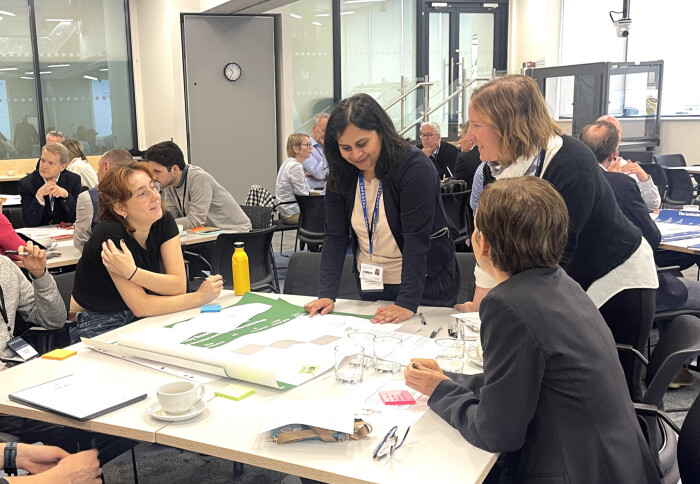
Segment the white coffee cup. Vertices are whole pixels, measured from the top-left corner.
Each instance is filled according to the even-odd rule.
[[[698,211],[700,210],[700,206],[696,205],[684,205],[683,208],[684,211]]]
[[[55,240],[50,237],[34,237],[33,240],[48,250],[51,249],[57,245],[57,244],[56,240]]]
[[[202,385],[187,381],[174,381],[160,386],[157,391],[157,398],[163,410],[167,413],[175,415],[183,414],[192,410],[195,404],[203,398],[205,390]]]
[[[177,228],[179,233],[182,233],[184,230],[184,225],[182,224],[177,224]]]

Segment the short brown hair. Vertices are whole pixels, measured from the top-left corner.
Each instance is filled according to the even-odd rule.
[[[478,230],[475,237],[483,236],[491,247],[491,260],[496,268],[511,275],[536,267],[556,267],[567,244],[569,217],[566,205],[562,197],[549,182],[534,176],[524,176],[510,179],[503,179],[490,184],[482,192],[475,217]]]
[[[499,164],[509,164],[514,162],[521,156],[530,156],[545,148],[552,136],[564,134],[562,130],[550,116],[547,105],[534,80],[526,76],[518,75],[509,75],[491,81],[473,92],[470,102],[471,106],[486,123],[493,127],[500,141],[496,149]]]
[[[105,162],[109,163],[111,167],[123,164],[134,162],[133,156],[126,150],[122,148],[115,148],[108,151],[100,158],[100,162],[104,163]]]
[[[130,225],[126,218],[116,213],[115,209],[118,204],[123,204],[134,195],[130,190],[128,181],[130,176],[138,171],[144,171],[153,181],[153,173],[148,162],[138,162],[134,161],[130,163],[120,164],[109,169],[105,174],[98,187],[100,214],[100,220],[114,219],[123,225],[129,233],[133,233],[136,229]],[[165,210],[162,200],[161,201],[161,208]]]
[[[305,134],[301,133],[294,133],[289,136],[287,142],[286,149],[288,157],[295,157],[296,153],[295,154],[294,147],[300,146],[304,142],[304,138],[309,138],[309,136]]]
[[[43,146],[42,151],[43,152],[45,151],[59,156],[60,164],[63,165],[67,164],[70,160],[69,157],[70,155],[68,149],[60,143],[49,143]]]
[[[584,127],[579,134],[579,139],[592,150],[599,164],[605,162],[617,149],[619,137],[619,132],[617,128],[613,123],[605,121],[597,121]]]
[[[80,158],[83,160],[87,160],[83,150],[81,144],[77,139],[70,138],[63,141],[62,144],[68,149],[71,160],[76,158]]]

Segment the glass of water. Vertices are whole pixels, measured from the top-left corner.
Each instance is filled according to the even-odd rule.
[[[439,349],[436,357],[436,361],[440,368],[443,370],[456,373],[461,373],[463,370],[465,351],[464,342],[458,339],[452,338],[435,339]]]
[[[374,336],[375,371],[382,373],[395,373],[399,372],[401,368],[401,364],[399,360],[402,340],[400,338],[392,336]]]
[[[335,375],[336,379],[339,383],[356,384],[362,382],[363,378],[363,370],[364,348],[357,344],[345,343],[335,347],[334,351],[335,355]]]
[[[365,369],[371,368],[375,365],[374,346],[374,334],[369,332],[352,332],[347,334],[347,336],[351,343],[358,344],[364,348],[364,363],[363,365]]]

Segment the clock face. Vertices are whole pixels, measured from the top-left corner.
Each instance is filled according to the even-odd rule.
[[[242,72],[240,65],[234,62],[226,64],[224,71],[225,77],[230,81],[234,81],[238,80],[241,76]]]

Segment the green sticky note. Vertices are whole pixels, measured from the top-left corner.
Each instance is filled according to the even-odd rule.
[[[218,396],[238,401],[246,397],[255,393],[255,389],[236,384],[230,384],[222,389],[215,391],[215,395]]]

